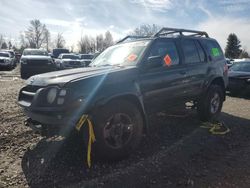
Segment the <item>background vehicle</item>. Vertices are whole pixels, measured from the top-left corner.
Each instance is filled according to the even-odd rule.
[[[17,60],[16,55],[15,57],[15,52],[12,50],[1,50],[1,51],[10,53],[11,57],[12,58],[14,63],[14,67],[15,67],[18,61]]]
[[[234,61],[230,59],[226,58],[226,61],[227,65],[229,68],[233,65]]]
[[[54,57],[55,59],[58,58],[59,55],[63,53],[66,54],[66,53],[70,53],[68,49],[62,48],[57,48],[52,50],[52,54],[51,54],[53,59]]]
[[[188,101],[192,101],[197,109],[200,119],[205,121],[216,119],[220,113],[225,97],[225,91],[228,81],[226,60],[220,47],[216,40],[210,38],[206,32],[169,28],[164,28],[151,37],[138,37],[133,40],[126,41],[129,37],[125,38],[115,45],[110,47],[93,60],[90,66],[83,69],[76,69],[38,75],[27,81],[28,85],[21,89],[19,96],[19,105],[23,107],[25,112],[30,119],[31,126],[35,127],[34,121],[47,129],[58,127],[60,133],[70,134],[79,119],[83,115],[89,115],[93,122],[96,139],[94,146],[94,152],[98,153],[98,156],[107,159],[119,159],[127,155],[139,145],[144,130],[150,134],[150,126],[148,120],[148,112],[152,109],[159,109],[161,105],[167,103],[164,107],[169,108],[173,105],[184,104]],[[27,97],[27,93],[31,95],[37,97]],[[46,112],[42,111],[46,107]]]
[[[81,60],[81,62],[82,62],[86,65],[84,66],[88,66],[91,62],[94,57],[94,55],[90,54],[80,54],[79,56]]]
[[[250,61],[239,61],[241,62],[233,63],[235,64],[231,66],[229,70],[229,81],[228,90],[229,90],[231,94],[235,95],[246,92],[250,93]]]
[[[21,65],[20,70],[21,74],[21,78],[25,79],[37,74],[44,73],[56,70],[55,64],[54,63],[52,59],[48,54],[46,50],[38,49],[25,49],[23,52],[23,53],[20,60]]]
[[[82,62],[79,57],[78,55],[68,53],[64,54],[64,52],[62,55],[61,53],[55,61],[56,67],[59,69],[65,69],[76,68],[83,67],[85,66],[85,62]]]
[[[2,51],[0,51],[0,67],[8,67],[6,68],[11,69],[15,67],[15,62],[13,61],[15,61],[13,57],[12,59],[12,55],[8,52]]]

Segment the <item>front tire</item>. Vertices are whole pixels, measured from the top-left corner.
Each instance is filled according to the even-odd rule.
[[[199,117],[202,121],[206,121],[215,120],[219,115],[221,111],[223,103],[223,90],[221,86],[217,85],[211,85],[208,90],[206,94],[198,101],[198,104],[197,109]]]
[[[94,144],[94,152],[98,158],[109,160],[118,160],[128,156],[131,152],[137,148],[142,138],[143,132],[143,120],[142,115],[140,111],[137,106],[132,103],[128,101],[122,100],[116,100],[110,102],[101,109],[94,113],[93,118],[94,125],[94,130],[96,138],[96,142]]]

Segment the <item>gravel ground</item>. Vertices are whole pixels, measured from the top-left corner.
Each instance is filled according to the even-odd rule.
[[[84,149],[80,150],[78,146],[72,142],[61,138],[46,138],[36,134],[22,124],[25,118],[21,110],[16,103],[19,89],[25,84],[18,76],[18,68],[12,71],[0,71],[0,188],[3,187],[199,187],[250,187],[250,163],[249,159],[250,153],[250,100],[242,97],[234,98],[228,96],[223,108],[223,112],[220,118],[231,130],[227,135],[213,135],[209,133],[207,129],[201,128],[202,123],[198,121],[195,113],[189,110],[182,112],[183,117],[173,117],[174,112],[159,112],[150,116],[150,123],[156,127],[150,136],[145,137],[139,149],[128,158],[119,162],[107,163],[94,160],[90,169],[87,168],[84,156],[86,156]]]

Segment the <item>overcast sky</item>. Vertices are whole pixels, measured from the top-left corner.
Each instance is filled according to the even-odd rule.
[[[155,24],[169,27],[173,27],[194,29],[198,29],[208,31],[209,35],[217,39],[224,49],[226,43],[226,39],[229,33],[235,33],[242,42],[242,46],[250,52],[250,0],[166,0],[69,0],[0,0],[0,34],[2,34],[7,38],[11,38],[17,40],[20,33],[26,30],[31,19],[38,19],[45,24],[52,34],[52,38],[58,32],[62,32],[66,40],[68,46],[76,44],[80,37],[85,34],[96,36],[98,34],[103,33],[107,30],[110,30],[116,40],[121,38],[141,24]]]

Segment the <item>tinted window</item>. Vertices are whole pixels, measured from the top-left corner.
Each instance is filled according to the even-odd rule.
[[[53,52],[52,53],[54,57],[58,57],[60,54],[65,53],[69,53],[69,50],[67,49],[53,49]]]
[[[219,45],[216,41],[207,40],[205,43],[208,51],[210,55],[213,59],[220,59],[224,58],[223,53]]]
[[[205,62],[206,60],[205,54],[203,49],[202,49],[201,45],[198,41],[196,42],[199,55],[200,59],[201,62]]]
[[[47,52],[43,50],[38,50],[35,49],[31,50],[24,50],[23,54],[24,56],[27,55],[32,55],[37,56],[35,55],[40,56],[48,56],[48,53]]]
[[[86,54],[88,55],[81,55],[81,59],[93,59],[93,55],[92,55]]]
[[[192,40],[183,40],[182,42],[182,46],[185,59],[185,63],[199,63],[200,61],[200,60],[197,48],[196,47],[195,42]]]
[[[170,57],[171,61],[171,65],[179,64],[179,58],[176,46],[174,42],[172,41],[156,41],[158,42],[154,43],[149,54],[149,57],[154,56],[161,56],[162,58],[162,59],[168,55]]]
[[[1,53],[0,51],[0,57],[9,57],[11,56],[7,53]]]
[[[79,56],[75,55],[69,55],[71,54],[67,55],[68,54],[64,55],[63,54],[62,59],[79,59]]]

